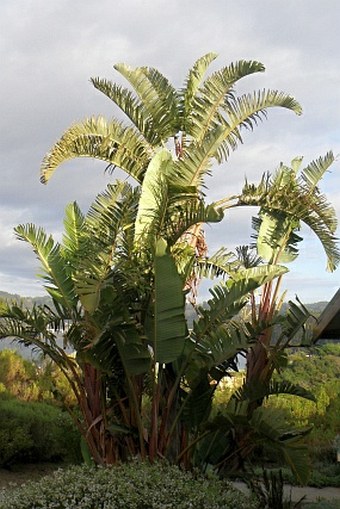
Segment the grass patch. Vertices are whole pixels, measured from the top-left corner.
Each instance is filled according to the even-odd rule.
[[[80,447],[80,436],[69,415],[58,408],[44,402],[25,402],[12,398],[0,400],[0,467],[7,467],[19,462],[37,462],[56,461],[75,462],[81,460]]]

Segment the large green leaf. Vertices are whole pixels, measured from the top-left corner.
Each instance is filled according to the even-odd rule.
[[[67,253],[67,257],[69,261],[76,261],[77,257],[79,256],[82,245],[82,239],[84,231],[84,225],[85,219],[77,203],[73,202],[68,205],[65,210],[64,226],[65,230],[63,236],[63,240],[62,247]]]
[[[201,142],[210,130],[215,128],[217,124],[223,123],[223,118],[221,114],[226,104],[230,103],[234,96],[233,91],[233,85],[241,78],[256,72],[263,72],[264,68],[263,64],[253,61],[246,61],[242,60],[231,64],[215,72],[205,80],[195,97],[192,107],[192,126],[189,132],[196,139]]]
[[[257,239],[257,250],[260,257],[268,262],[283,263],[288,263],[294,261],[298,254],[296,246],[297,242],[302,241],[301,237],[296,235],[292,236],[294,228],[297,226],[297,222],[289,216],[279,211],[263,211],[259,215],[260,224]]]
[[[167,197],[167,175],[172,164],[172,157],[170,152],[166,149],[162,149],[153,157],[146,171],[142,186],[135,226],[135,246],[136,250],[140,250],[145,243],[150,247],[150,243],[160,232],[166,211]]]
[[[147,330],[148,336],[151,341],[155,362],[164,363],[172,362],[180,356],[184,347],[186,336],[185,303],[182,280],[177,271],[175,263],[170,254],[166,243],[163,239],[159,239],[156,244],[156,251],[154,263],[154,290],[153,315],[150,319]]]
[[[115,335],[115,339],[121,359],[123,365],[128,375],[138,375],[147,372],[150,366],[151,359],[150,354],[145,341],[141,341],[143,340],[134,327],[129,327],[122,332],[121,334],[119,330]]]

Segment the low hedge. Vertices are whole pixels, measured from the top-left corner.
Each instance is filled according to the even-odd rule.
[[[14,463],[23,462],[32,462],[53,461],[57,460],[73,462],[79,461],[81,457],[79,434],[70,417],[66,412],[46,403],[19,401],[13,398],[0,399],[0,467],[9,466]]]
[[[0,497],[0,509],[182,509],[255,509],[256,505],[252,500],[231,487],[227,482],[214,479],[210,479],[182,471],[176,467],[161,463],[153,465],[137,462],[109,468],[81,466],[73,466],[66,470],[59,470],[52,475],[44,478],[38,482],[30,483],[15,489],[6,489]]]

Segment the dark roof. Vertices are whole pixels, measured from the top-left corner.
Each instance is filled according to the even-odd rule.
[[[318,320],[317,324],[314,329],[314,341],[326,339],[335,339],[340,340],[340,287],[331,300],[321,314]]]

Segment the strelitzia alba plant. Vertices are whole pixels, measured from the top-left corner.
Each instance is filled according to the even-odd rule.
[[[211,446],[210,451],[224,448],[224,453],[218,457],[219,469],[230,470],[240,468],[246,458],[263,439],[283,456],[300,482],[305,483],[308,477],[308,454],[302,439],[311,429],[300,429],[292,430],[284,426],[274,410],[263,406],[263,402],[273,394],[288,393],[315,401],[314,396],[302,388],[285,383],[272,383],[273,372],[283,369],[287,360],[286,350],[291,346],[308,345],[312,339],[311,331],[306,326],[311,315],[301,301],[289,302],[286,315],[279,314],[285,296],[279,291],[285,272],[261,286],[259,298],[256,291],[250,293],[250,311],[244,324],[254,341],[244,352],[246,359],[246,374],[244,384],[231,398],[226,411],[228,418],[217,421],[220,428],[224,426],[225,434],[223,439],[217,433],[215,447]],[[284,266],[296,259],[299,253],[298,246],[301,241],[300,229],[302,222],[313,231],[320,241],[325,252],[328,270],[334,271],[339,264],[340,256],[336,235],[337,221],[335,210],[319,188],[320,181],[334,161],[332,151],[301,169],[302,157],[295,158],[288,167],[281,163],[274,175],[264,174],[258,185],[246,183],[240,195],[224,203],[219,201],[220,207],[241,206],[259,206],[258,215],[253,218],[255,253],[244,247],[238,253],[243,266],[260,266],[260,264]],[[226,437],[228,430],[232,439],[228,441]]]

